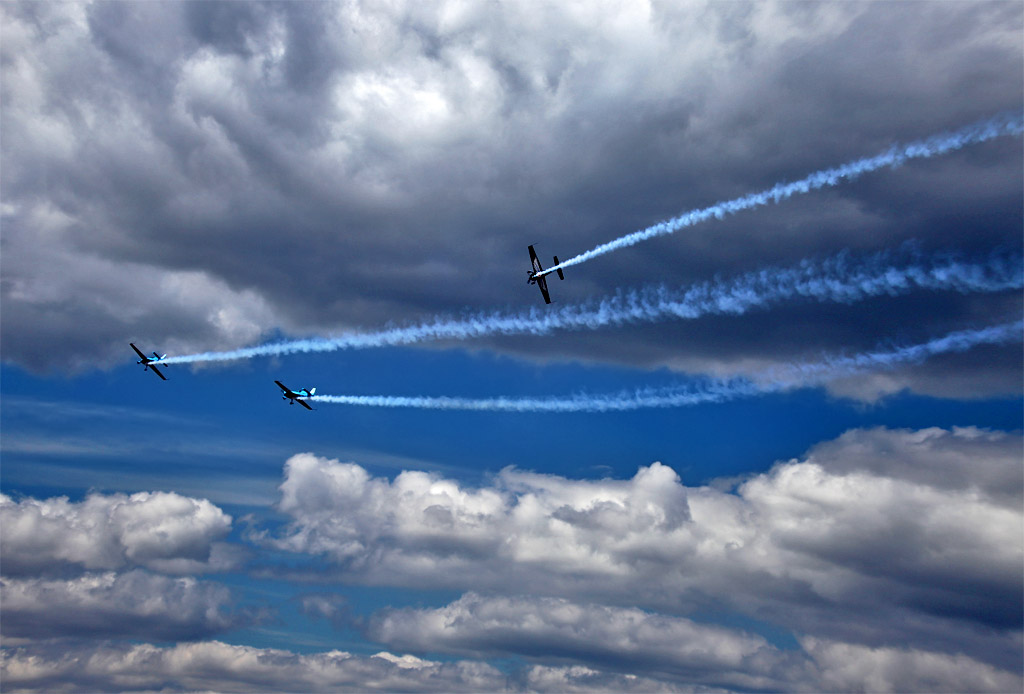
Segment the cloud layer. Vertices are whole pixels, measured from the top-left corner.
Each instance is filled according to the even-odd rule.
[[[172,354],[246,346],[269,334],[318,335],[455,312],[537,304],[536,292],[521,281],[527,243],[564,257],[692,209],[735,197],[1021,106],[1023,12],[1011,3],[931,4],[916,10],[890,4],[795,5],[787,3],[546,7],[542,10],[401,2],[382,7],[306,4],[200,5],[157,2],[115,13],[110,5],[7,3],[3,6],[4,256],[2,348],[5,360],[37,370],[82,370],[123,360],[123,342],[140,339]],[[1001,244],[1019,248],[1022,177],[1020,143],[1015,138],[877,175],[853,185],[707,225],[581,266],[558,288],[557,301],[574,303],[653,280],[686,283],[847,249],[879,250],[913,237],[927,245],[983,252]],[[863,348],[913,322],[923,335],[1020,311],[1019,299],[982,305],[963,297],[923,306],[890,301],[838,315],[812,306],[784,317],[790,330],[775,330],[779,317],[750,319],[741,327],[710,326],[681,341],[676,330],[637,330],[605,340],[519,341],[492,337],[483,346],[540,359],[572,358],[719,372],[756,360],[765,366],[816,349]],[[938,375],[974,370],[978,393],[993,381],[1019,382],[1018,361],[1008,352],[984,367],[956,358]],[[889,385],[936,390],[942,378],[908,374]]]
[[[166,647],[147,645],[72,647],[61,645],[12,648],[0,666],[5,683],[27,692],[45,692],[59,686],[63,691],[117,691],[132,690],[249,692],[312,691],[428,691],[559,692],[724,692],[738,689],[699,683],[700,676],[677,680],[639,676],[581,665],[529,665],[510,675],[488,664],[467,660],[443,662],[383,651],[372,656],[359,656],[340,651],[304,655],[282,650],[234,646],[214,640]],[[811,657],[789,671],[810,676],[787,680],[782,688],[797,692],[850,691],[905,692],[1016,691],[1022,679],[963,656],[943,657],[913,649],[873,648],[807,639],[804,645]],[[741,691],[772,685],[770,680],[752,673],[731,677]]]
[[[530,682],[540,679],[540,672],[568,674],[574,670],[596,674],[594,686],[603,688],[599,681],[617,672],[628,690],[628,678],[638,671],[657,679],[653,682],[635,684],[646,690],[659,680],[662,687],[683,691],[990,691],[1011,690],[1024,680],[1016,675],[963,655],[951,655],[904,647],[871,647],[810,637],[800,638],[799,649],[779,649],[760,636],[745,631],[698,623],[685,618],[648,613],[637,609],[574,603],[563,598],[486,598],[472,593],[443,608],[389,610],[377,616],[369,632],[377,640],[417,652],[441,652],[464,656],[504,656],[510,653],[544,663],[577,663],[570,666],[536,665],[528,675]],[[583,685],[584,677],[568,678],[564,686]]]
[[[670,467],[652,462],[629,479],[584,480],[507,468],[476,488],[433,473],[406,470],[393,479],[373,476],[359,465],[299,453],[287,461],[277,509],[288,521],[269,530],[253,525],[246,535],[255,557],[283,551],[300,560],[249,567],[264,577],[459,591],[462,596],[439,606],[383,607],[367,617],[354,617],[342,595],[323,588],[295,596],[301,612],[362,633],[386,650],[372,657],[338,651],[302,653],[211,641],[271,617],[268,605],[240,603],[234,590],[214,580],[174,575],[240,565],[213,560],[232,520],[209,502],[167,493],[91,495],[80,502],[3,498],[2,579],[5,684],[29,691],[154,689],[235,691],[383,689],[506,691],[1014,691],[1024,683],[1019,662],[1024,526],[1021,434],[970,428],[860,429],[815,446],[807,454],[731,484],[688,488]],[[240,547],[224,553],[238,561]]]
[[[315,691],[320,692],[380,690],[385,691],[497,691],[504,688],[505,677],[495,668],[482,663],[426,661],[412,656],[398,656],[385,652],[367,658],[339,651],[307,655],[278,650],[239,646],[213,641],[158,647],[149,644],[68,648],[18,648],[8,654],[3,663],[4,682],[23,691],[51,691],[56,685],[67,691],[114,691],[137,690],[247,692]]]
[[[407,471],[390,480],[370,476],[362,467],[302,454],[288,460],[279,508],[293,519],[280,535],[263,538],[272,547],[324,557],[338,578],[365,583],[491,591],[516,596],[525,585],[538,595],[646,608],[680,615],[726,607],[817,638],[884,648],[916,643],[928,650],[959,652],[1000,667],[1012,667],[1020,637],[1022,538],[1020,436],[969,429],[857,430],[744,482],[733,493],[708,487],[685,487],[671,469],[657,463],[641,468],[632,480],[586,481],[506,468],[487,486],[472,489],[435,475]]]

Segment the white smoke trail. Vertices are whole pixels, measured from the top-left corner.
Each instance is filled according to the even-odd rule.
[[[234,360],[254,357],[402,345],[432,340],[461,340],[492,335],[542,335],[561,330],[588,329],[670,319],[691,319],[714,314],[742,314],[754,309],[793,299],[848,303],[875,296],[905,294],[915,290],[945,290],[962,292],[995,292],[1024,287],[1024,260],[1019,256],[996,250],[983,260],[968,264],[950,253],[923,259],[903,249],[855,258],[846,252],[822,261],[805,261],[790,268],[768,268],[727,280],[715,280],[677,289],[661,286],[619,292],[602,300],[544,310],[534,308],[518,313],[485,313],[459,318],[438,318],[431,322],[364,333],[352,333],[330,338],[317,338],[273,343],[227,351],[168,357],[156,363],[167,364]]]
[[[579,394],[567,397],[520,398],[506,397],[476,399],[460,397],[324,395],[313,396],[308,400],[325,403],[373,407],[516,412],[601,412],[676,407],[723,401],[821,384],[837,378],[875,368],[888,368],[904,363],[919,362],[938,354],[966,351],[978,345],[1004,343],[1021,339],[1024,320],[977,329],[960,331],[922,343],[889,350],[826,358],[820,362],[800,364],[767,371],[752,378],[712,379],[687,385],[602,395]]]
[[[1024,130],[1024,121],[1020,113],[1009,113],[967,126],[959,130],[903,145],[898,145],[876,156],[861,159],[833,168],[814,173],[799,181],[778,184],[767,190],[691,211],[606,243],[544,270],[542,276],[654,237],[670,234],[714,217],[720,219],[726,215],[787,199],[796,194],[808,192],[830,186],[885,167],[895,167],[911,159],[928,158],[1007,135],[1020,135]]]

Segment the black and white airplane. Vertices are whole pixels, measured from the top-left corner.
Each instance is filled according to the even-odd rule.
[[[532,265],[532,269],[528,271],[528,284],[537,284],[542,294],[546,304],[550,304],[551,300],[547,286],[544,272],[533,246],[531,244],[528,248]],[[564,280],[564,275],[561,269],[555,269],[558,275],[560,280]],[[557,256],[553,256],[556,267],[559,263]]]
[[[129,344],[141,359],[136,363],[145,365],[144,370],[149,369],[153,371],[158,376],[163,380],[167,381],[167,378],[161,373],[153,362],[156,362],[166,358],[166,355],[160,355],[154,351],[152,357],[148,357],[142,352],[132,343]]]
[[[307,389],[303,389],[296,391],[291,390],[279,381],[275,380],[275,382],[281,389],[284,393],[283,398],[289,400],[289,404],[293,404],[297,402],[308,410],[314,409],[303,400],[314,395],[316,388]]]

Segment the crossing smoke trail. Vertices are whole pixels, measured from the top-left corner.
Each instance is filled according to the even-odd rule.
[[[602,412],[689,406],[703,403],[718,402],[786,390],[796,387],[818,385],[833,379],[874,368],[887,368],[903,363],[919,362],[937,354],[966,351],[978,345],[1004,343],[1019,339],[1024,329],[1024,320],[979,329],[959,331],[927,342],[886,351],[874,351],[851,356],[832,357],[817,363],[801,364],[770,370],[752,378],[712,379],[688,385],[606,395],[581,394],[567,397],[522,398],[504,397],[478,399],[457,397],[320,395],[309,397],[310,401],[337,404],[374,407],[517,412]]]
[[[548,310],[533,309],[517,313],[486,313],[455,319],[440,318],[428,323],[364,333],[274,343],[235,350],[168,357],[156,363],[165,364],[236,360],[257,357],[401,345],[433,340],[460,340],[495,335],[542,335],[561,330],[590,329],[670,319],[692,319],[715,314],[739,314],[783,301],[802,298],[825,302],[850,303],[874,296],[905,294],[915,290],[945,290],[962,292],[995,292],[1024,287],[1024,258],[1005,251],[995,250],[983,260],[968,264],[951,253],[923,259],[903,248],[895,252],[883,252],[857,258],[846,252],[821,261],[805,261],[790,268],[768,268],[727,280],[715,280],[680,289],[658,286],[620,292],[602,300]]]
[[[1021,134],[1024,130],[1024,121],[1020,113],[1006,113],[991,119],[967,126],[959,130],[903,145],[898,145],[879,155],[861,159],[833,168],[814,173],[799,181],[778,184],[767,190],[688,212],[601,245],[544,270],[542,276],[654,237],[670,234],[714,217],[720,219],[726,215],[787,199],[795,195],[827,187],[885,167],[895,167],[911,159],[928,158],[1003,136]]]

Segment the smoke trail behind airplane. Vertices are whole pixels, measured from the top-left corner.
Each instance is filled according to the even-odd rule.
[[[512,397],[476,398],[413,396],[357,395],[315,395],[308,400],[325,403],[370,407],[515,412],[603,412],[690,406],[704,403],[719,402],[823,384],[835,379],[872,369],[891,368],[900,364],[920,362],[942,353],[963,352],[980,345],[1005,343],[1021,339],[1024,321],[1018,321],[983,328],[959,331],[926,342],[885,351],[879,350],[848,356],[833,356],[814,363],[797,364],[771,369],[748,378],[709,379],[685,385],[612,394],[581,394],[565,397],[516,398]]]
[[[439,318],[430,322],[363,333],[280,342],[227,351],[167,357],[156,363],[165,364],[236,360],[257,357],[402,345],[435,340],[462,340],[495,335],[542,335],[561,330],[598,329],[604,327],[667,320],[693,319],[714,314],[739,314],[791,300],[850,303],[877,296],[896,296],[917,290],[954,291],[965,293],[1002,291],[1024,287],[1024,258],[1002,250],[993,251],[984,259],[969,263],[951,253],[922,258],[905,248],[858,257],[845,252],[824,260],[808,260],[787,268],[770,267],[730,279],[718,279],[681,288],[658,286],[622,291],[603,299],[545,310],[536,308],[516,313],[488,312],[459,318]]]
[[[778,184],[767,190],[691,211],[603,244],[551,267],[538,274],[542,276],[654,237],[670,234],[712,218],[720,218],[745,210],[784,200],[796,195],[832,186],[882,168],[898,166],[912,159],[928,158],[1003,136],[1020,135],[1024,130],[1024,121],[1020,113],[1008,113],[964,127],[956,131],[893,147],[876,156],[859,159],[837,167],[816,172],[798,181]]]

